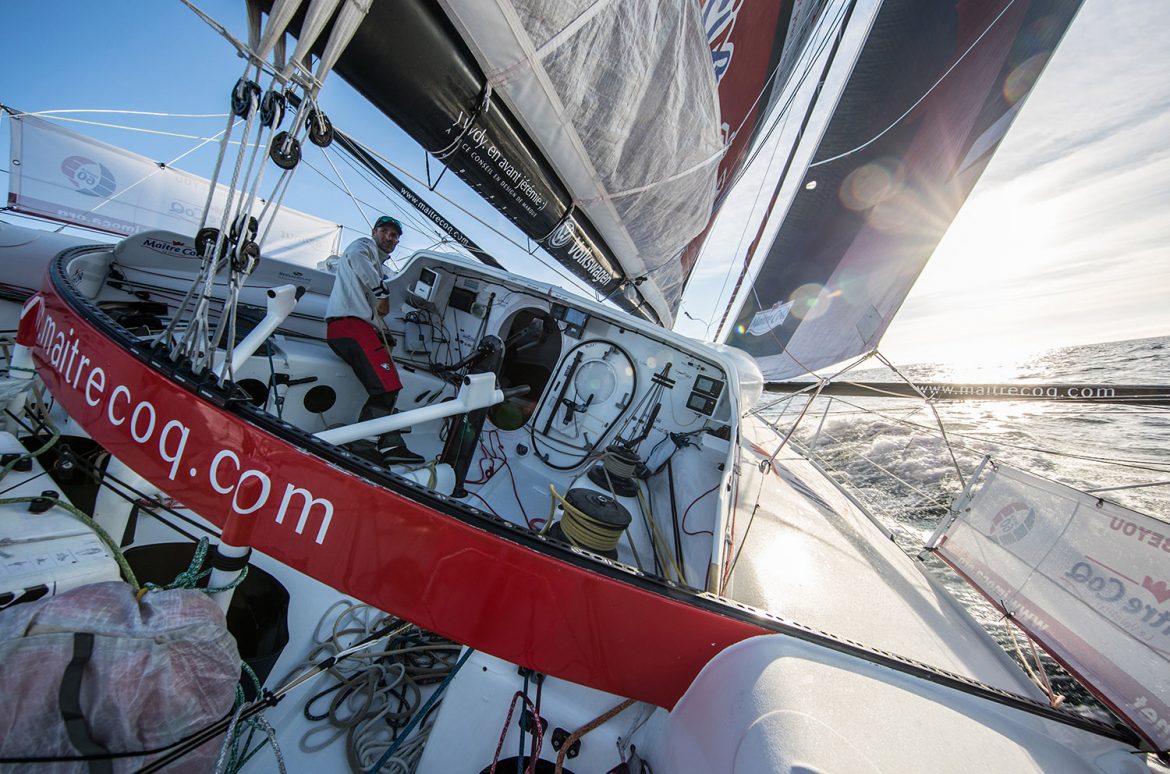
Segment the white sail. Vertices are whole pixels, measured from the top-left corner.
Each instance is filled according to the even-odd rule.
[[[30,115],[19,115],[12,122],[12,163],[9,203],[15,211],[125,236],[149,230],[164,230],[193,235],[200,222],[209,180],[159,163],[139,155],[92,139]],[[279,209],[265,245],[265,255],[312,267],[338,249],[341,226],[288,208]],[[227,190],[220,185],[206,223],[218,227]]]
[[[939,539],[936,551],[951,565],[1160,750],[1170,745],[1170,525],[1105,500],[999,464],[958,509],[960,515]]]

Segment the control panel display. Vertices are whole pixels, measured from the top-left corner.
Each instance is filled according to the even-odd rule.
[[[583,335],[584,328],[590,318],[589,314],[585,311],[555,303],[551,305],[550,312],[555,319],[565,323],[563,331],[566,336],[579,339]]]
[[[707,416],[712,416],[716,408],[720,396],[724,387],[724,382],[706,375],[697,375],[690,394],[687,399],[686,406],[697,413]]]

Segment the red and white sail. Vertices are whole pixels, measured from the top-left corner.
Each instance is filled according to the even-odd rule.
[[[10,178],[9,206],[15,211],[122,236],[150,230],[165,230],[193,234],[201,221],[209,187],[209,180],[71,131],[33,115],[13,115],[11,137],[13,163]],[[341,226],[286,207],[276,212],[264,254],[311,267],[338,249]],[[206,222],[218,225],[227,196],[227,188],[219,184]]]
[[[972,496],[959,506],[959,516],[937,542],[937,553],[1041,645],[1159,750],[1170,749],[1170,525],[1108,501],[999,464],[986,476]]]

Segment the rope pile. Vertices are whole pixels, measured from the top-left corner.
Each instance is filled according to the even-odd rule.
[[[407,626],[377,649],[357,653],[327,669],[330,681],[320,681],[318,691],[306,701],[303,711],[308,720],[321,723],[301,737],[300,748],[306,752],[318,752],[345,736],[347,758],[352,769],[366,771],[377,765],[385,753],[395,746],[394,752],[381,764],[386,771],[413,772],[425,746],[435,715],[436,702],[423,709],[426,689],[441,683],[454,667],[462,646],[413,626]],[[365,604],[341,600],[327,610],[314,633],[314,645],[304,663],[293,668],[295,674],[305,667],[341,652],[397,620]],[[398,736],[415,732],[411,737],[400,741]],[[422,710],[421,719],[415,717]]]

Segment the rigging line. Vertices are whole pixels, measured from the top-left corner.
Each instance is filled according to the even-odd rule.
[[[341,159],[359,174],[366,183],[383,195],[389,205],[393,206],[403,219],[419,232],[426,233],[437,239],[447,240],[445,233],[433,222],[422,216],[417,208],[407,208],[390,196],[384,181],[352,154],[346,153],[341,155]],[[485,250],[474,250],[454,240],[450,240],[451,245],[475,260],[477,251],[487,254]],[[318,170],[312,168],[330,183],[336,185]],[[361,200],[365,204],[373,209],[377,209],[371,203]],[[517,243],[513,242],[515,246],[520,247]]]
[[[180,0],[180,2],[186,6],[216,32],[225,39],[236,49],[238,54],[251,60],[255,59],[250,48],[232,35],[227,28],[199,8],[190,0]]]
[[[90,113],[132,115],[136,115],[160,117],[191,118],[225,118],[227,113],[201,114],[171,113],[117,109],[94,109],[59,109],[28,112],[24,115],[41,116],[49,116],[73,113]]]
[[[931,408],[953,463],[961,485],[965,489],[966,482],[954,452],[947,437],[945,427],[934,403],[928,400],[925,395],[916,385],[895,366],[879,352],[875,350],[874,354],[878,360],[891,370],[917,393],[927,404]]]
[[[768,460],[768,466],[774,465],[775,460],[789,440],[807,413],[808,410],[827,382],[822,381],[817,384],[816,389],[810,399],[806,403],[789,430]]]
[[[920,495],[926,500],[935,506],[946,507],[948,502],[935,499],[936,495],[930,493],[914,485],[902,478],[898,474],[882,465],[864,454],[857,454],[856,458],[860,459],[885,473],[897,482]],[[843,443],[842,439],[835,436],[829,431],[826,430],[822,433],[835,443]],[[822,455],[816,453],[817,459],[824,459]]]
[[[815,388],[822,389],[824,384],[831,384],[840,376],[864,364],[874,353],[870,352],[860,356],[828,377],[808,384],[808,386],[775,401],[767,406],[754,409],[749,413],[760,416],[764,411],[780,403],[803,394]]]
[[[427,219],[415,208],[407,208],[389,195],[385,188],[385,183],[358,160],[347,153],[343,153],[340,158],[363,179],[369,185],[383,195],[387,202],[397,210],[402,220],[406,221],[419,232],[429,232],[431,236],[442,236],[443,232],[436,224]]]
[[[338,182],[349,197],[359,215],[366,224],[367,228],[372,228],[372,224],[366,214],[362,209],[357,198],[353,193],[327,151],[329,149],[322,147],[321,154],[329,164]],[[397,265],[391,261],[396,272],[398,269]]]
[[[1133,489],[1146,488],[1170,485],[1170,480],[1138,484],[1108,487],[1103,487],[1081,490],[1087,493],[1093,493]]]
[[[1009,0],[1005,6],[972,43],[930,87],[903,113],[887,127],[866,142],[852,149],[823,160],[809,164],[810,169],[833,162],[859,152],[875,142],[895,127],[912,112],[930,95],[971,52],[1015,4],[1015,0]]]
[[[45,115],[44,118],[54,121],[76,123],[150,134],[165,136],[183,139],[201,140],[204,144],[215,141],[219,136],[218,134],[210,138],[197,135],[192,135],[118,124],[65,117],[63,116]],[[24,115],[39,116],[40,114],[29,113]]]
[[[477,261],[475,252],[482,252],[487,255],[486,250],[474,251],[450,237],[435,224],[421,215],[418,210],[405,207],[389,195],[382,181],[358,160],[347,154],[341,154],[341,159],[368,184],[382,195],[388,205],[394,208],[400,218],[421,234],[437,240],[429,249],[441,244],[449,245],[452,249]],[[355,203],[359,202],[374,210],[380,209],[367,200],[358,198],[346,188],[346,192],[354,199]],[[336,187],[340,187],[317,168],[309,164],[310,168],[328,182]],[[399,270],[397,263],[390,257],[391,264],[395,271]]]
[[[1082,455],[1030,446],[1026,446],[975,435],[960,433],[952,433],[953,436],[984,444],[988,444],[1025,451],[1111,465],[1133,469],[1145,470],[1162,473],[1170,472],[1167,468],[1157,467],[1160,463],[1148,460],[1132,460]],[[861,412],[898,424],[903,424],[916,429],[933,432],[934,428],[894,417],[853,404],[839,396],[834,396],[835,400],[856,409]],[[976,453],[984,453],[970,446],[960,444],[960,447]]]
[[[732,136],[737,135],[743,128],[752,112],[755,110],[763,96],[764,92],[768,90],[771,83],[777,76],[783,61],[783,57],[781,57],[758,92],[753,102],[746,112],[743,119],[737,126]],[[818,24],[824,20],[827,15],[819,17]],[[843,10],[844,5],[840,6]]]
[[[806,65],[800,76],[796,81],[792,92],[782,108],[779,108],[777,114],[749,155],[748,159],[732,179],[730,185],[734,185],[745,173],[747,168],[759,154],[766,143],[781,121],[783,114],[787,113],[808,76],[812,71],[812,67],[823,52],[829,41],[833,38],[833,34],[826,34],[816,45],[815,52]],[[852,0],[846,0],[840,7],[836,19],[828,27],[831,31],[841,24],[846,7]],[[806,49],[811,51],[813,47]]]
[[[765,215],[761,220],[756,235],[745,256],[738,280],[732,292],[730,301],[717,328],[717,336],[722,331],[733,308],[741,287],[748,274],[756,252],[763,237],[765,229],[779,196],[780,192],[792,171],[792,166],[803,140],[805,132],[819,103],[822,91],[835,62],[856,5],[856,1],[850,2],[837,30],[833,36],[833,44],[826,57],[818,82],[810,99],[796,137],[790,149]],[[763,308],[753,279],[751,283],[752,291],[758,305]],[[795,193],[788,202],[785,218],[795,200]],[[772,335],[782,350],[783,345],[776,336],[773,328]],[[833,107],[838,103],[844,90],[838,95]],[[808,371],[794,356],[792,359]]]
[[[724,295],[735,265],[734,261],[729,261],[719,293],[715,296],[716,301],[707,321],[707,334],[714,323],[720,300]],[[749,230],[745,222],[745,228],[741,229],[736,247],[732,255],[740,255]],[[765,190],[765,185],[761,184],[757,189],[749,214],[756,212]],[[780,149],[780,143],[775,143],[768,163],[767,170],[771,168]],[[783,125],[787,125],[790,113],[787,109],[782,113]],[[746,169],[747,165],[754,161],[754,156],[742,168]],[[734,300],[734,296],[728,299],[729,304]],[[766,220],[767,211],[763,213]]]
[[[323,180],[336,188],[340,191],[345,191],[340,185],[306,159],[302,158],[301,163],[305,164],[309,169],[319,175]],[[381,209],[376,204],[364,198],[359,197],[355,197],[356,201],[365,206],[373,210]],[[348,229],[360,233],[360,230],[343,224],[338,224],[344,229]],[[418,231],[425,231],[425,227],[418,227]],[[410,220],[404,213],[403,220]],[[415,222],[411,221],[411,227],[416,226]],[[367,179],[366,182],[372,182]]]
[[[780,126],[786,126],[791,115],[791,108],[813,67],[823,52],[825,46],[832,36],[826,34],[810,56],[784,105],[780,108],[761,138],[727,185],[725,190],[729,190],[740,182],[749,167],[753,165],[760,152],[769,142],[773,132]],[[708,338],[719,307],[719,299],[722,299],[735,265],[733,261],[728,264],[716,302],[708,317],[704,338]],[[762,184],[758,188],[750,212],[755,212],[766,187]],[[741,232],[734,255],[738,255],[748,232],[747,222]],[[780,148],[780,142],[773,145],[772,154],[766,169],[770,169]],[[837,19],[828,27],[832,29],[839,25],[846,6],[842,4]],[[728,300],[729,304],[734,301],[734,292]],[[813,51],[813,46],[805,51]],[[766,220],[767,210],[764,215]]]
[[[172,161],[164,163],[156,162],[156,168],[149,173],[112,195],[100,201],[93,207],[86,211],[86,214],[92,214],[107,204],[116,200],[132,189],[152,178],[165,169],[209,143],[224,136],[226,129],[210,138],[193,138],[202,140],[198,144],[177,156]],[[62,224],[54,233],[59,233],[69,224]]]

